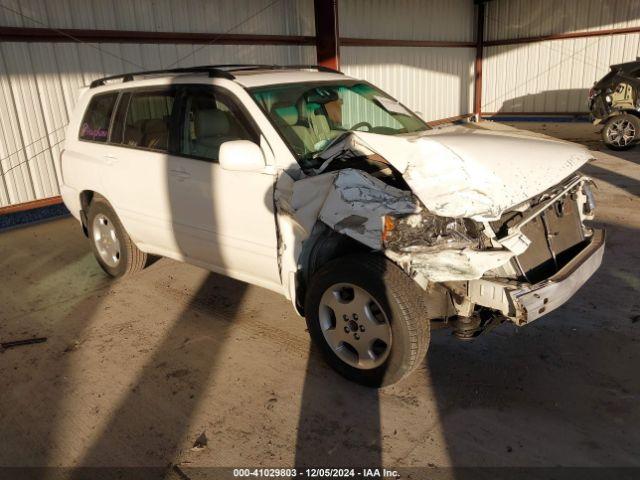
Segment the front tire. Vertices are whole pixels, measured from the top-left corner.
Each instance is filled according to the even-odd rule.
[[[88,234],[94,255],[102,269],[110,276],[118,278],[133,274],[143,269],[147,260],[147,254],[139,250],[128,235],[121,222],[107,201],[101,197],[97,197],[90,203],[87,214]]]
[[[627,114],[620,114],[612,117],[606,122],[602,130],[602,138],[607,147],[613,150],[620,151],[627,150],[633,147],[640,138],[640,119],[633,115]]]
[[[307,325],[312,340],[318,347],[329,364],[339,373],[348,379],[367,386],[378,387],[394,384],[410,374],[422,361],[427,351],[430,337],[429,318],[424,300],[425,292],[398,267],[381,255],[359,254],[338,258],[324,265],[311,279],[307,293],[305,307]]]

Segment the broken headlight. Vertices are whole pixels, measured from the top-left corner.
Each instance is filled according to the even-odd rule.
[[[399,216],[385,215],[382,232],[382,242],[385,248],[395,251],[403,251],[417,249],[422,250],[432,248],[463,248],[479,244],[479,233],[478,226],[473,220],[437,216],[425,211],[419,213]]]

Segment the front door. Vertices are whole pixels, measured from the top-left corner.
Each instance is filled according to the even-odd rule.
[[[240,108],[231,93],[211,86],[187,86],[181,87],[178,151],[169,158],[168,192],[177,244],[184,247],[188,256],[197,263],[205,264],[224,274],[270,288],[280,289],[277,255],[277,239],[273,203],[274,174],[264,172],[235,172],[222,169],[218,161],[220,147],[224,142],[241,139],[259,142],[259,133]]]

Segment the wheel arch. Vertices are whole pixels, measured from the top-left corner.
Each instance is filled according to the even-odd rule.
[[[309,238],[304,242],[302,251],[298,260],[298,269],[295,276],[295,297],[293,301],[294,307],[301,316],[305,316],[304,307],[309,283],[314,274],[326,263],[335,259],[355,254],[367,254],[381,257],[395,264],[411,281],[416,282],[412,277],[405,272],[403,268],[391,259],[387,257],[380,251],[374,250],[355,240],[330,228],[321,222],[317,222]],[[424,291],[424,302],[428,305],[431,319],[440,318],[446,318],[455,313],[449,289],[440,284],[430,284]]]
[[[612,118],[620,115],[629,114],[634,116],[639,119],[640,119],[640,112],[636,110],[630,109],[615,109],[617,110],[612,110],[612,112],[604,119],[602,121],[603,124],[607,122]]]
[[[330,228],[319,220],[314,227],[310,236],[303,244],[298,260],[298,268],[295,274],[295,294],[294,305],[299,315],[304,316],[304,306],[308,287],[310,280],[320,267],[330,261],[340,257],[356,253],[376,253],[369,248],[357,241]]]
[[[80,212],[80,216],[83,233],[88,237],[87,212],[90,205],[95,198],[100,198],[108,202],[104,196],[95,190],[85,189],[80,192],[79,197],[81,209]]]

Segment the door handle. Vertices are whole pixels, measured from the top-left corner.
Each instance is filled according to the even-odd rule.
[[[191,177],[190,173],[185,170],[182,169],[178,170],[173,170],[173,169],[169,171],[171,175],[180,181],[186,180],[187,179]]]

